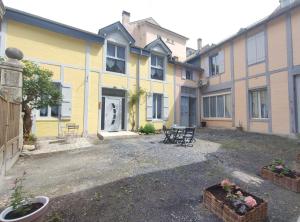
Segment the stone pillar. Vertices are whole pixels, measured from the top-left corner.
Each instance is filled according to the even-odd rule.
[[[5,52],[7,59],[3,62],[0,63],[0,95],[10,102],[18,103],[22,104],[22,86],[23,78],[22,74],[23,70],[23,66],[20,61],[23,57],[23,53],[19,50],[15,48],[8,48]],[[8,157],[5,150],[4,154],[4,158],[5,164],[4,172],[10,168],[17,160],[19,156],[20,151],[23,146],[23,126],[22,109],[20,106],[20,112],[19,133],[18,140],[9,146],[16,147],[17,153],[12,157]]]

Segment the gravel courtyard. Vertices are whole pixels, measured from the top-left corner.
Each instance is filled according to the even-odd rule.
[[[160,222],[178,221],[189,222],[203,221],[204,222],[221,221],[202,206],[202,190],[206,187],[217,183],[225,178],[229,178],[250,192],[267,200],[269,205],[269,221],[300,222],[300,195],[280,188],[262,179],[259,175],[259,169],[275,158],[281,158],[296,169],[295,157],[300,151],[300,146],[297,141],[271,136],[227,130],[200,129],[197,133],[197,141],[193,147],[184,147],[173,145],[165,145],[161,143],[162,136],[158,135],[98,142],[91,147],[48,154],[42,154],[22,157],[0,185],[0,207],[4,207],[7,202],[9,190],[14,179],[20,175],[26,170],[27,174],[24,184],[25,190],[32,195],[45,195],[51,197],[51,205],[46,221],[58,222],[63,221]]]

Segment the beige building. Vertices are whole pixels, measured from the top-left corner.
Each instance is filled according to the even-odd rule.
[[[136,21],[130,22],[130,13],[123,10],[122,15],[122,23],[130,34],[132,35],[136,42],[135,43],[136,46],[144,48],[147,45],[155,40],[160,37],[172,52],[172,56],[178,57],[179,61],[184,61],[186,58],[186,43],[188,38],[172,31],[161,26],[152,18],[148,18]]]
[[[222,127],[231,128],[241,126],[245,130],[254,132],[269,133],[285,135],[293,135],[300,132],[300,18],[300,0],[282,0],[280,5],[271,15],[249,27],[241,29],[237,34],[217,45],[198,51],[193,57],[188,60],[189,63],[200,64],[204,71],[208,84],[203,84],[201,88],[201,111],[202,121],[206,121],[208,126],[215,127]]]

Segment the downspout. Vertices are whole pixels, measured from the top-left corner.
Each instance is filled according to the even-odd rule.
[[[138,100],[136,112],[136,121],[137,119],[136,123],[137,131],[140,127],[140,111],[139,113],[140,107],[140,97],[138,97]],[[138,59],[137,63],[138,61],[137,68],[137,90],[141,89],[140,88],[140,55],[138,55]]]

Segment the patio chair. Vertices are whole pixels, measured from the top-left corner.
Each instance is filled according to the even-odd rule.
[[[194,137],[195,133],[195,129],[197,128],[193,127],[187,127],[184,131],[183,137],[181,143],[181,145],[188,146],[193,146],[193,143],[196,141]]]
[[[79,128],[79,125],[77,125],[74,123],[67,123],[66,125],[66,129],[65,136],[70,136],[77,137]]]
[[[163,129],[163,130],[165,137],[163,141],[164,144],[171,143],[173,143],[174,138],[174,134],[173,130],[169,129],[167,129],[167,128],[164,124]]]

